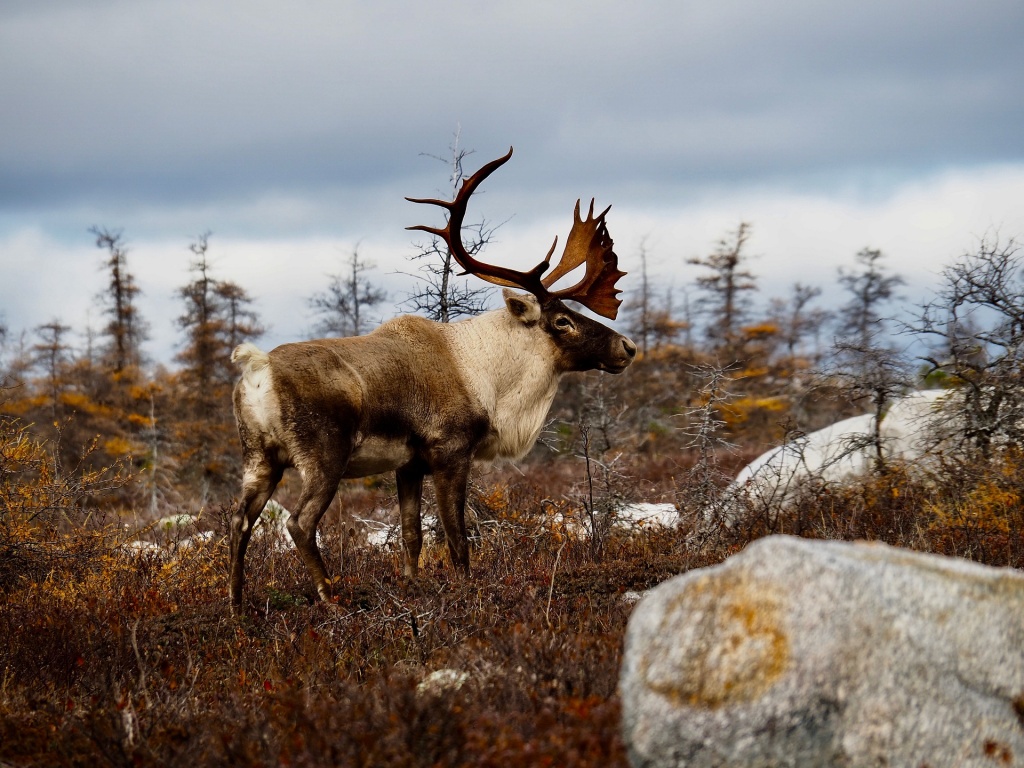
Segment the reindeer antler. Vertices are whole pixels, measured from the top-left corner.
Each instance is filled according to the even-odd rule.
[[[406,228],[431,233],[444,239],[457,263],[467,272],[494,284],[521,288],[535,295],[543,302],[550,298],[575,300],[599,314],[610,319],[615,319],[621,301],[616,295],[621,292],[614,285],[625,273],[618,270],[617,257],[613,250],[613,242],[608,233],[605,218],[610,206],[595,218],[593,199],[586,220],[580,218],[580,200],[576,205],[573,226],[558,266],[546,277],[542,277],[549,267],[551,257],[557,245],[557,236],[545,259],[530,271],[523,272],[478,261],[466,249],[461,238],[461,229],[470,197],[476,189],[491,173],[510,159],[514,151],[511,147],[506,155],[488,163],[463,182],[453,201],[407,198],[411,202],[437,205],[449,211],[448,221],[444,229],[420,225]],[[585,262],[586,274],[577,284],[569,288],[553,292],[548,290],[556,281]]]
[[[614,284],[627,273],[617,270],[617,256],[613,250],[613,242],[607,230],[605,218],[611,205],[594,218],[594,202],[592,198],[586,221],[580,218],[580,200],[575,204],[574,223],[560,261],[556,268],[541,281],[546,289],[581,264],[586,263],[585,276],[573,287],[550,293],[557,298],[575,300],[602,316],[615,319],[621,300],[616,295],[621,292]]]

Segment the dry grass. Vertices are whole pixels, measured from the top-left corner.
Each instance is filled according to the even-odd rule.
[[[316,603],[298,558],[257,533],[247,559],[248,603],[242,617],[230,616],[226,596],[225,508],[203,518],[215,535],[205,546],[138,555],[124,546],[124,527],[111,517],[98,517],[81,499],[59,494],[47,515],[33,507],[31,489],[46,479],[8,463],[0,546],[22,553],[24,567],[0,569],[0,764],[12,766],[178,765],[625,766],[616,691],[623,633],[632,606],[623,593],[647,588],[679,572],[721,561],[756,537],[781,532],[819,538],[870,538],[1000,565],[1024,566],[1021,460],[1013,453],[991,468],[945,467],[942,483],[901,470],[849,486],[812,488],[784,511],[752,509],[740,525],[704,533],[696,549],[686,530],[610,533],[597,558],[589,542],[568,537],[560,514],[577,504],[572,475],[561,462],[533,467],[528,480],[493,474],[479,482],[473,505],[485,522],[473,551],[473,578],[457,578],[446,564],[442,546],[427,546],[417,581],[402,579],[399,552],[347,547],[344,561],[338,556],[341,527],[326,526],[336,596],[330,604]],[[664,488],[674,481],[638,465],[631,473],[640,488]],[[422,686],[437,670],[447,670],[448,685]],[[662,462],[667,471],[676,472],[682,463]]]
[[[367,549],[352,550],[334,584],[335,598],[330,604],[315,603],[297,557],[255,537],[248,562],[249,603],[243,617],[230,617],[225,594],[227,549],[217,535],[207,547],[138,556],[119,546],[120,526],[87,531],[92,548],[64,558],[84,529],[48,537],[39,557],[51,555],[44,578],[37,571],[6,584],[0,617],[0,761],[12,765],[239,765],[626,765],[618,727],[617,680],[621,640],[630,607],[622,592],[646,588],[688,566],[676,536],[662,532],[609,541],[601,564],[591,561],[589,544],[560,537],[545,521],[497,503],[489,511],[497,522],[474,550],[474,577],[459,579],[443,561],[439,545],[426,550],[422,577],[411,584],[400,576],[399,553]],[[417,691],[423,680],[440,668],[467,674],[459,686]]]

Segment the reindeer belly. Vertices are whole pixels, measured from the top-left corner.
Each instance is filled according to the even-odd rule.
[[[356,447],[349,461],[344,476],[348,478],[363,477],[395,470],[409,462],[414,456],[405,439],[395,439],[372,436],[358,436]]]

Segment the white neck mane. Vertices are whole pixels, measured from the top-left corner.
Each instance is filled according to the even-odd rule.
[[[481,460],[522,458],[533,446],[544,424],[560,378],[554,367],[554,346],[537,325],[527,326],[516,319],[504,308],[467,320],[441,327],[451,346],[468,389],[490,418],[492,432],[477,452],[476,459]]]

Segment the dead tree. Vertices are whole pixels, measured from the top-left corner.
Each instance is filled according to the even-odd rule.
[[[329,276],[330,282],[326,291],[315,294],[309,301],[310,306],[320,319],[314,328],[315,335],[337,337],[358,336],[368,330],[369,321],[367,316],[368,310],[387,300],[387,293],[369,281],[364,275],[375,266],[359,257],[358,244],[352,251],[346,263],[344,272]]]
[[[42,370],[46,378],[52,421],[56,422],[59,416],[60,395],[66,385],[65,375],[70,358],[70,348],[64,340],[65,334],[70,330],[69,326],[63,324],[56,318],[49,322],[36,327],[35,332],[40,341],[32,346],[34,364]]]
[[[917,319],[909,325],[910,330],[934,342],[932,353],[924,358],[930,365],[929,374],[956,389],[955,396],[949,398],[963,441],[987,458],[996,445],[1021,445],[1024,440],[1024,265],[1019,244],[1012,239],[1004,243],[987,238],[981,240],[976,252],[966,254],[942,272],[942,284],[936,298],[923,306]]]
[[[492,289],[475,287],[457,273],[458,265],[447,242],[432,233],[430,240],[416,245],[417,251],[408,258],[419,264],[417,277],[421,282],[403,303],[412,311],[439,322],[447,323],[460,318],[478,315],[487,309]],[[493,240],[495,231],[502,225],[492,226],[482,219],[472,224],[462,224],[466,251],[474,258],[479,257],[487,245]],[[450,191],[455,194],[464,180],[463,160],[473,152],[459,147],[460,133],[456,131],[450,150],[450,157],[429,156],[450,165]]]
[[[839,325],[837,329],[838,335],[846,339],[846,343],[862,348],[869,348],[886,329],[882,308],[896,298],[896,289],[906,281],[899,274],[887,274],[882,261],[884,256],[881,250],[866,248],[856,254],[855,258],[860,268],[852,271],[839,268],[839,284],[851,295],[849,301],[839,309],[838,316]]]
[[[707,268],[709,273],[698,277],[695,282],[701,294],[696,306],[707,318],[707,335],[717,351],[733,356],[737,353],[740,342],[740,328],[747,315],[749,301],[747,294],[757,290],[756,276],[744,267],[748,257],[744,251],[750,236],[751,225],[742,221],[732,235],[720,240],[715,251],[706,257],[689,259],[687,263]]]
[[[128,268],[127,260],[128,250],[124,242],[122,232],[94,226],[90,231],[96,238],[96,246],[108,252],[105,266],[109,272],[109,281],[106,289],[100,296],[106,306],[104,311],[110,319],[103,331],[110,339],[107,356],[110,367],[116,376],[130,369],[137,370],[141,363],[141,343],[145,339],[147,330],[136,306],[136,300],[141,292]]]

